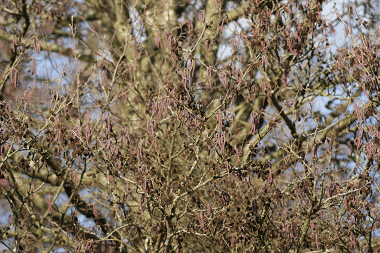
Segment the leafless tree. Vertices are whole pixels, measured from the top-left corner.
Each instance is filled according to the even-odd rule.
[[[337,19],[326,22],[321,13],[326,4],[323,0],[298,1],[264,0],[239,1],[209,0],[78,1],[4,0],[0,2],[0,198],[0,233],[3,252],[379,252],[379,171],[378,160],[380,148],[379,107],[379,51],[380,31],[375,0],[346,5],[341,11],[334,9]],[[338,37],[342,26],[345,36],[339,44],[334,41],[334,32]]]

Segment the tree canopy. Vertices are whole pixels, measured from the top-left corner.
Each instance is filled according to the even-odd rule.
[[[0,6],[0,222],[1,247],[5,252],[354,252],[379,252],[379,167],[380,135],[379,50],[380,32],[376,1],[361,1],[332,10],[337,19],[326,20],[322,12],[328,4],[322,0],[254,0],[248,1],[200,0],[84,1],[2,0]]]

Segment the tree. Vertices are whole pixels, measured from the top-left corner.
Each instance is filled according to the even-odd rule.
[[[306,4],[299,1],[174,1],[35,1],[1,1],[0,144],[1,242],[5,251],[20,252],[342,252],[379,252],[379,174],[378,159],[380,147],[378,73],[379,28],[376,24],[376,5],[370,1],[346,6],[330,24],[320,15],[325,1],[310,0]],[[346,42],[333,52],[332,35],[339,25],[345,28]]]

